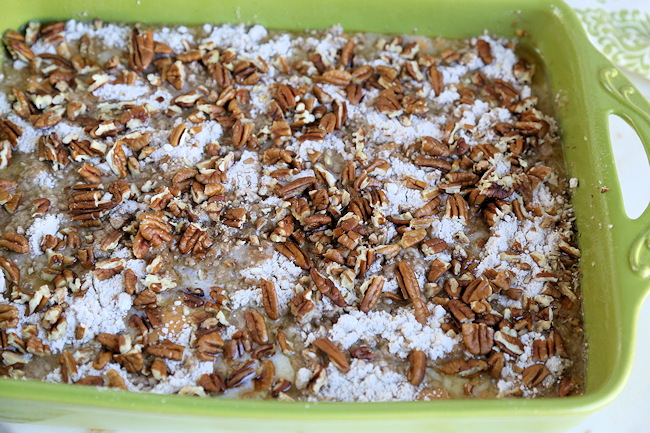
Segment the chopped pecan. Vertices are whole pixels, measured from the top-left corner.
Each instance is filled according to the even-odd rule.
[[[511,354],[520,355],[524,353],[523,344],[518,338],[500,330],[495,332],[494,336],[494,340],[502,349]]]
[[[61,367],[61,374],[63,382],[68,383],[72,383],[72,377],[77,374],[77,367],[75,359],[72,355],[68,350],[64,350],[61,354],[59,358],[59,363]]]
[[[0,266],[4,272],[5,276],[10,282],[18,284],[20,283],[20,270],[17,265],[16,265],[11,261],[3,257],[0,257]]]
[[[50,161],[52,164],[52,169],[56,171],[60,170],[67,166],[69,162],[69,151],[60,140],[57,134],[50,134],[48,135],[44,135],[39,138],[38,145],[38,152],[39,160],[44,161]]]
[[[494,330],[483,323],[479,324],[475,323],[462,323],[462,331],[464,343],[469,352],[476,356],[481,355],[485,355],[491,351],[494,341],[493,339],[494,335]]]
[[[254,311],[245,311],[245,317],[246,325],[254,341],[259,344],[263,344],[268,342],[269,338],[267,328],[263,316],[258,313]]]
[[[273,379],[275,375],[275,368],[273,362],[269,360],[265,360],[261,362],[261,367],[257,377],[253,379],[255,392],[256,391],[266,390],[270,389],[273,384]]]
[[[0,329],[10,329],[15,327],[18,325],[19,317],[19,313],[18,309],[14,306],[9,304],[0,304]]]
[[[223,224],[224,224],[230,227],[236,228],[240,228],[246,223],[247,217],[246,210],[243,208],[239,208],[235,209],[230,209],[223,213],[222,217],[223,219]]]
[[[198,383],[206,392],[211,393],[223,393],[227,389],[224,381],[218,373],[213,373],[209,374],[204,374],[199,378]]]
[[[153,60],[154,54],[154,45],[153,32],[150,28],[141,34],[137,29],[133,29],[131,35],[130,42],[128,46],[129,56],[129,67],[136,71],[143,71],[147,69]]]
[[[449,375],[456,375],[467,378],[472,377],[483,371],[487,370],[488,366],[487,362],[477,359],[470,359],[466,360],[461,359],[457,360],[453,360],[441,365],[439,368],[442,373]]]
[[[373,276],[362,285],[362,289],[365,285],[365,291],[363,299],[359,308],[362,312],[367,313],[374,308],[378,301],[381,295],[385,281],[383,276]]]
[[[213,361],[219,353],[223,352],[224,346],[224,341],[216,330],[202,335],[197,340],[197,349],[196,347],[197,358],[202,361]]]
[[[327,338],[323,338],[312,341],[312,344],[317,348],[326,354],[329,360],[339,369],[345,373],[349,371],[350,367],[349,363],[345,356],[341,351],[332,341]]]
[[[471,304],[472,302],[487,299],[492,293],[492,289],[487,279],[480,277],[471,282],[464,291],[462,295],[462,300],[467,304]]]
[[[435,94],[435,96],[439,96],[442,91],[444,87],[443,76],[442,74],[435,65],[430,65],[427,76],[431,84],[433,90]]]
[[[164,361],[160,359],[155,359],[152,364],[150,368],[151,373],[155,380],[161,380],[167,377],[167,367]]]
[[[426,360],[426,355],[422,350],[416,349],[409,354],[409,367],[407,375],[408,380],[413,386],[417,386],[421,383],[424,378],[425,374]]]
[[[482,39],[477,39],[477,45],[478,53],[481,58],[486,65],[491,64],[493,60],[490,44],[486,41]]]
[[[405,249],[416,245],[423,241],[427,235],[426,229],[417,229],[415,230],[408,230],[404,232],[401,239],[399,243],[401,247]]]
[[[253,360],[247,362],[239,368],[232,372],[228,377],[225,382],[226,388],[234,388],[242,385],[246,381],[252,378],[256,373],[254,366],[255,364]]]
[[[28,240],[23,236],[15,232],[6,232],[0,239],[0,247],[3,247],[11,251],[21,254],[25,254],[29,252],[30,248]]]
[[[94,272],[96,276],[100,281],[108,279],[118,274],[124,270],[126,265],[125,259],[113,258],[99,261],[96,263]]]
[[[305,270],[309,270],[311,268],[312,264],[311,260],[307,254],[296,244],[289,240],[282,243],[279,243],[275,245],[276,250],[292,261],[298,266]]]
[[[195,255],[203,253],[211,247],[213,242],[208,235],[206,231],[202,229],[199,225],[193,223],[188,225],[180,239],[179,246],[179,250],[182,254],[186,254],[190,252]]]
[[[447,304],[448,309],[452,315],[457,321],[461,323],[470,322],[474,320],[476,316],[475,315],[471,308],[461,301],[456,299],[451,299]]]
[[[300,195],[308,188],[316,184],[318,180],[314,177],[309,176],[296,179],[290,182],[278,190],[278,195],[285,199],[296,197]]]
[[[375,357],[373,353],[368,346],[360,346],[359,347],[351,348],[350,350],[350,354],[352,358],[360,359],[370,361],[374,361]]]
[[[150,355],[173,360],[176,361],[181,361],[183,357],[184,350],[184,346],[174,343],[169,340],[163,340],[161,342],[147,346],[145,352]]]
[[[290,312],[296,317],[299,323],[308,322],[313,315],[314,314],[315,304],[312,299],[312,290],[304,290],[296,295],[289,303]],[[280,338],[278,337],[278,338],[280,342]]]
[[[280,317],[279,312],[278,297],[273,282],[268,280],[262,279],[260,283],[262,293],[262,297],[264,309],[268,317],[273,320],[276,320]]]
[[[336,69],[325,71],[322,75],[318,77],[314,77],[314,82],[319,83],[333,84],[334,85],[344,87],[348,85],[352,79],[352,75],[348,72],[344,70]]]
[[[319,273],[313,266],[310,270],[310,275],[314,284],[319,291],[324,295],[328,297],[334,304],[340,307],[344,307],[347,305],[341,294],[339,290],[333,282],[333,281]]]
[[[540,384],[550,373],[544,364],[534,364],[522,370],[522,381],[525,386],[530,387],[534,387]]]

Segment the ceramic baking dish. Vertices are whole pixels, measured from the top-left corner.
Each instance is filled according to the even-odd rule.
[[[531,0],[524,2],[509,0],[478,2],[467,0],[438,1],[344,0],[223,1],[123,0],[93,2],[82,0],[0,0],[0,31],[18,28],[30,20],[88,19],[98,17],[108,21],[197,24],[235,22],[260,23],[272,29],[300,30],[307,28],[325,28],[339,22],[348,31],[410,33],[457,38],[478,35],[484,31],[512,38],[518,29],[525,30],[524,45],[540,55],[553,92],[557,113],[563,133],[564,152],[569,174],[580,181],[573,196],[582,253],[585,324],[589,353],[586,393],[582,396],[562,399],[404,402],[396,403],[286,403],[271,401],[245,401],[148,394],[69,385],[0,379],[0,420],[86,427],[189,431],[290,432],[350,431],[360,429],[368,431],[459,432],[473,429],[484,433],[518,431],[550,433],[564,431],[615,398],[622,389],[632,367],[637,316],[643,300],[650,288],[650,210],[633,221],[625,214],[608,131],[608,114],[618,114],[632,125],[650,150],[650,106],[625,77],[589,43],[580,23],[569,7],[558,1]],[[601,193],[602,186],[609,187],[609,192]]]

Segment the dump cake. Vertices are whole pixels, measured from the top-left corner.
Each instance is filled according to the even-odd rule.
[[[577,245],[566,179],[559,154],[559,132],[532,62],[516,50],[516,41],[483,35],[458,41],[420,37],[349,33],[336,26],[326,31],[295,33],[270,31],[259,25],[176,27],[112,24],[95,22],[29,23],[22,32],[10,31],[3,36],[7,51],[0,88],[0,165],[2,297],[0,301],[1,376],[183,395],[313,401],[368,401],[467,398],[562,396],[582,392],[584,359]]]

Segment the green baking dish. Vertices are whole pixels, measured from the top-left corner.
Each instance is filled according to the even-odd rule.
[[[560,432],[577,424],[589,414],[613,400],[622,389],[631,371],[638,312],[650,288],[650,210],[634,221],[625,214],[608,131],[608,114],[617,114],[632,124],[650,151],[650,106],[626,78],[590,44],[577,18],[568,6],[559,1],[533,1],[500,0],[491,2],[410,0],[403,3],[386,0],[328,0],[240,1],[234,0],[177,2],[173,0],[116,0],[103,2],[82,0],[0,0],[0,31],[19,27],[30,20],[87,19],[99,17],[107,21],[191,23],[257,22],[274,29],[325,28],[339,22],[346,30],[437,35],[453,38],[473,36],[485,31],[512,38],[518,28],[527,31],[523,42],[541,56],[548,75],[564,137],[564,154],[570,176],[580,179],[573,197],[582,251],[585,327],[589,345],[587,388],[583,396],[562,399],[405,402],[393,403],[285,403],[270,401],[244,401],[147,394],[45,383],[0,379],[0,420],[83,427],[161,430],[264,431],[268,432],[353,430],[392,431],[462,432],[474,427],[486,433],[507,431]],[[611,189],[604,195],[600,191],[604,185]]]

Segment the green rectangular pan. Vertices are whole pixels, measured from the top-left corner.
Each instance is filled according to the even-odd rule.
[[[563,132],[564,154],[569,174],[580,181],[573,197],[582,252],[582,285],[584,293],[585,328],[589,346],[587,382],[585,395],[560,399],[523,399],[374,403],[311,403],[233,400],[139,393],[59,384],[0,379],[0,421],[117,429],[170,431],[297,432],[367,431],[460,432],[476,429],[485,433],[510,431],[545,432],[565,431],[614,399],[623,388],[631,370],[639,309],[650,288],[650,210],[635,220],[626,217],[609,136],[608,115],[615,114],[626,120],[639,134],[647,152],[650,148],[650,105],[628,80],[590,44],[577,17],[567,5],[559,1],[530,0],[526,1],[504,0],[481,2],[466,0],[437,1],[411,0],[401,2],[388,0],[275,0],[195,0],[180,2],[172,0],[0,0],[0,30],[17,29],[30,20],[90,19],[96,17],[109,21],[198,24],[203,23],[260,23],[272,29],[300,30],[308,28],[323,29],[339,22],[346,30],[391,33],[414,33],[452,38],[475,36],[486,30],[497,35],[514,38],[517,28],[527,31],[523,43],[540,55],[556,101],[556,111]],[[599,191],[604,184],[611,190],[604,194]]]

